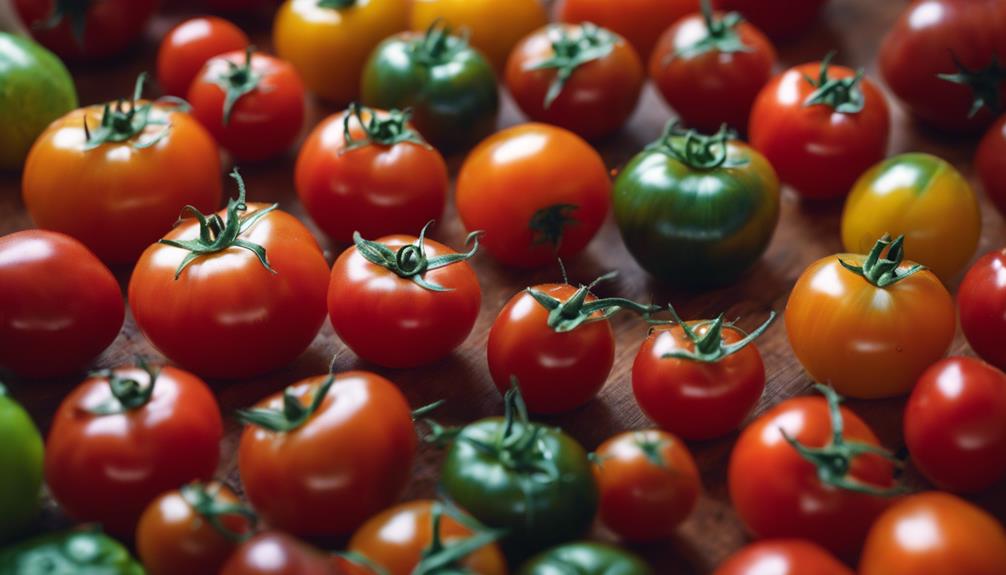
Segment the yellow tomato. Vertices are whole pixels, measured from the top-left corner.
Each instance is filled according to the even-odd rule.
[[[935,156],[919,153],[910,153],[893,157],[876,165],[859,178],[846,201],[841,227],[843,243],[847,251],[864,254],[885,232],[894,236],[905,235],[905,256],[929,267],[944,281],[949,281],[961,271],[976,251],[981,229],[981,216],[976,196],[965,178],[950,164]]]

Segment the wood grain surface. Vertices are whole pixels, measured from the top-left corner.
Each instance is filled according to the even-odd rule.
[[[598,295],[616,295],[663,304],[672,301],[685,318],[711,317],[722,311],[748,328],[760,324],[772,309],[782,313],[792,284],[807,265],[820,257],[840,251],[839,226],[841,203],[805,204],[789,190],[784,193],[780,225],[764,259],[735,286],[705,293],[676,293],[654,282],[632,261],[610,219],[583,255],[567,263],[571,281],[588,281],[609,270],[619,270],[619,278],[598,287]],[[499,266],[484,254],[472,261],[482,285],[484,299],[478,323],[471,337],[448,359],[425,369],[403,371],[383,370],[359,361],[344,347],[327,324],[304,355],[284,371],[249,381],[211,382],[226,416],[305,376],[324,372],[333,360],[337,370],[364,369],[379,372],[397,383],[415,407],[443,397],[449,401],[440,415],[447,423],[461,423],[500,413],[502,402],[487,372],[485,348],[489,328],[498,311],[514,293],[528,285],[559,279],[558,268],[519,273]],[[705,574],[748,540],[729,502],[726,487],[726,466],[736,434],[719,440],[690,444],[701,470],[705,490],[697,509],[673,539],[638,548],[661,575]],[[780,47],[781,65],[788,66],[821,58],[829,49],[838,49],[837,63],[864,67],[876,79],[875,58],[882,36],[906,3],[893,0],[833,0],[817,26],[798,41]],[[547,421],[562,426],[590,449],[617,432],[651,426],[635,404],[630,387],[630,366],[647,329],[627,316],[614,319],[617,340],[616,365],[601,395],[582,409]],[[152,69],[158,38],[184,15],[170,12],[158,17],[145,39],[131,54],[112,62],[71,68],[83,104],[98,103],[130,92],[137,73]],[[767,389],[757,408],[756,414],[787,398],[806,393],[812,383],[790,350],[782,320],[778,322],[758,342],[768,374]],[[649,87],[637,112],[622,133],[598,145],[609,167],[615,171],[658,134],[672,113]],[[893,100],[893,136],[890,154],[922,150],[948,159],[974,182],[971,165],[975,141],[949,139],[916,127]],[[309,222],[292,187],[296,148],[279,160],[257,165],[241,165],[252,201],[279,201],[282,208]],[[45,382],[9,382],[13,395],[23,402],[44,432],[59,402],[81,378]],[[905,446],[900,434],[903,400],[852,401],[848,404],[871,424],[886,445],[897,451]],[[137,354],[160,359],[129,318],[117,340],[95,363],[101,368],[131,362]],[[31,226],[21,200],[18,174],[0,175],[0,235]],[[441,454],[425,446],[416,461],[414,479],[404,499],[433,495]],[[239,486],[235,453],[240,427],[228,416],[219,476]],[[1003,221],[983,197],[983,231],[979,254],[1005,244]],[[456,247],[463,243],[464,231],[451,205],[432,237]],[[974,499],[1002,520],[1006,518],[1006,485]],[[269,15],[240,20],[261,47],[268,47]],[[337,110],[311,101],[304,134],[321,119]],[[506,96],[500,127],[520,123],[522,118]],[[43,529],[66,523],[50,501],[46,509]],[[331,262],[345,246],[331,244],[313,227]],[[928,487],[910,467],[906,479],[914,488]],[[970,353],[959,332],[951,353]],[[130,270],[121,268],[116,273],[125,287]],[[454,175],[463,156],[448,158]],[[609,537],[598,527],[597,537]]]

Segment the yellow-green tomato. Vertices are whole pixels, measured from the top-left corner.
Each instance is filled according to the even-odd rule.
[[[21,406],[8,396],[6,388],[0,383],[0,542],[16,536],[26,525],[32,521],[38,512],[43,471],[43,442],[38,430],[29,415]]]

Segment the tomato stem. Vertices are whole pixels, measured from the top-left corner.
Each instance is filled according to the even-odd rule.
[[[257,89],[263,76],[254,70],[252,65],[254,46],[248,45],[245,51],[245,59],[243,64],[236,64],[228,59],[226,62],[228,68],[210,81],[224,92],[225,96],[223,107],[223,125],[228,126],[235,105],[241,98]]]
[[[987,107],[992,114],[998,115],[1002,109],[1002,105],[1000,93],[1002,84],[1006,79],[1006,68],[1001,65],[997,55],[993,55],[989,64],[983,68],[970,69],[961,62],[952,50],[950,54],[954,64],[958,71],[950,74],[944,73],[937,75],[940,79],[968,87],[972,90],[973,96],[972,105],[968,114],[969,119],[975,117],[982,109]]]
[[[469,260],[476,254],[479,248],[479,239],[483,232],[477,231],[470,233],[465,240],[466,245],[473,244],[469,252],[448,254],[428,258],[424,246],[426,231],[434,223],[431,219],[422,229],[415,243],[402,246],[396,251],[381,243],[363,239],[359,232],[354,232],[353,238],[356,249],[367,261],[391,271],[404,279],[408,279],[427,290],[442,292],[453,290],[428,281],[423,277],[426,272]]]
[[[501,530],[489,529],[473,518],[463,513],[454,506],[437,501],[432,504],[430,513],[431,523],[431,541],[421,554],[422,559],[412,572],[412,575],[459,575],[473,573],[462,566],[458,562],[476,551],[496,541],[505,533]],[[448,543],[443,542],[441,528],[442,518],[445,514],[474,533],[469,537]]]
[[[52,11],[46,19],[35,23],[32,28],[40,31],[51,30],[57,27],[66,19],[72,36],[78,48],[83,49],[86,34],[87,22],[87,17],[92,0],[56,0],[53,4]]]
[[[146,405],[151,399],[159,373],[159,369],[151,367],[143,358],[138,358],[137,363],[139,368],[145,372],[148,380],[145,386],[135,379],[121,377],[113,370],[107,369],[91,372],[90,377],[107,379],[113,397],[87,411],[95,415],[102,416],[121,414],[138,409]]]
[[[927,268],[919,263],[902,272],[898,272],[905,256],[903,247],[904,235],[900,236],[892,242],[889,234],[884,234],[876,243],[861,266],[856,266],[838,258],[839,263],[848,270],[862,277],[877,288],[885,288],[914,274]],[[886,257],[881,257],[886,249]]]
[[[705,325],[710,326],[702,336],[698,335],[693,327],[681,319],[673,306],[669,304],[668,309],[672,316],[673,322],[681,327],[685,334],[694,343],[694,351],[680,350],[672,351],[662,355],[662,360],[671,358],[708,363],[716,363],[738,352],[750,344],[767,330],[778,316],[773,309],[766,321],[753,331],[740,340],[731,344],[724,344],[722,336],[723,327],[735,327],[734,322],[724,323],[724,313],[719,314],[715,320],[700,322],[700,326]]]
[[[660,450],[669,444],[668,440],[658,437],[648,437],[646,433],[640,432],[636,432],[633,436],[633,441],[639,448],[650,463],[656,467],[665,469],[669,467]]]
[[[662,153],[696,170],[709,171],[722,167],[737,167],[746,165],[747,160],[729,160],[729,141],[736,138],[736,134],[724,124],[714,135],[704,135],[695,130],[684,130],[676,119],[667,123],[661,137],[646,147],[647,151]]]
[[[860,112],[865,107],[865,99],[860,84],[865,73],[863,68],[858,69],[854,76],[840,79],[829,78],[828,72],[837,51],[831,50],[821,62],[819,76],[816,80],[804,74],[804,80],[816,89],[806,98],[803,104],[806,107],[817,105],[827,105],[839,113],[852,114]]]
[[[755,51],[749,46],[743,43],[735,28],[743,21],[743,17],[737,12],[730,12],[719,18],[715,16],[710,0],[701,0],[701,9],[703,18],[706,25],[706,35],[689,45],[679,47],[665,57],[663,64],[666,68],[675,58],[693,58],[706,53],[715,52],[722,54]]]
[[[175,105],[182,111],[189,111],[188,103],[181,99],[170,97],[161,98],[156,101],[137,105],[137,101],[141,98],[144,85],[148,77],[147,73],[143,72],[137,78],[132,96],[128,101],[120,98],[114,102],[105,102],[100,123],[94,131],[90,130],[87,121],[87,111],[83,109],[83,127],[85,134],[84,150],[89,151],[109,142],[118,143],[129,141],[137,137],[132,143],[132,148],[141,149],[152,147],[163,139],[169,132],[171,125],[167,118],[151,118],[150,113],[156,103],[169,102]],[[163,126],[163,129],[151,137],[144,140],[140,137],[148,126]]]
[[[219,497],[220,485],[207,486],[198,481],[186,485],[180,488],[180,493],[184,500],[223,537],[233,543],[240,543],[245,541],[253,535],[259,519],[252,509],[238,502],[226,502]],[[223,519],[228,516],[243,518],[248,521],[249,529],[242,533],[234,531],[224,524]]]
[[[559,96],[570,78],[578,68],[590,62],[604,58],[611,54],[617,41],[617,37],[609,31],[586,21],[576,27],[572,32],[564,25],[553,25],[548,29],[553,55],[538,62],[527,65],[524,69],[528,71],[556,69],[556,75],[549,87],[544,100],[544,106],[547,110]]]
[[[390,109],[386,117],[382,118],[372,109],[353,101],[345,111],[343,122],[345,147],[339,151],[339,155],[373,144],[384,147],[392,147],[398,144],[409,142],[430,150],[434,149],[422,137],[419,133],[409,128],[408,123],[411,116],[411,110]],[[355,118],[365,135],[363,139],[355,139],[351,133],[351,120]],[[370,117],[366,122],[363,117],[364,112]]]
[[[432,67],[446,63],[453,56],[468,46],[468,40],[466,31],[460,35],[452,35],[450,26],[441,18],[437,18],[431,23],[424,36],[412,42],[410,46],[416,57],[418,62],[428,67]]]
[[[283,405],[281,409],[267,408],[258,408],[239,410],[236,415],[238,420],[247,425],[252,425],[278,433],[284,433],[292,431],[305,424],[320,407],[335,381],[335,374],[330,374],[323,383],[317,387],[313,395],[311,403],[305,406],[295,394],[295,386],[289,386],[284,390],[283,399]]]
[[[339,10],[348,8],[357,4],[357,0],[318,0],[317,6],[323,8],[329,8]]]
[[[624,298],[609,298],[597,299],[588,303],[586,301],[591,289],[599,283],[617,276],[617,272],[611,272],[598,278],[588,285],[581,285],[573,295],[564,302],[544,292],[529,287],[526,292],[549,312],[547,322],[549,327],[559,333],[569,332],[587,323],[606,320],[622,310],[631,311],[648,318],[651,314],[660,310],[659,306],[640,304]],[[593,315],[600,311],[600,315]]]

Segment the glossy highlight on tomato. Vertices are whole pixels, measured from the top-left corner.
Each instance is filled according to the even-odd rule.
[[[826,550],[818,545],[801,539],[779,539],[752,543],[736,552],[715,570],[712,575],[804,575],[854,575],[853,571],[843,564]]]
[[[260,533],[240,546],[220,571],[220,575],[347,575],[347,572],[340,568],[337,560],[297,539],[280,531],[267,530]]]

